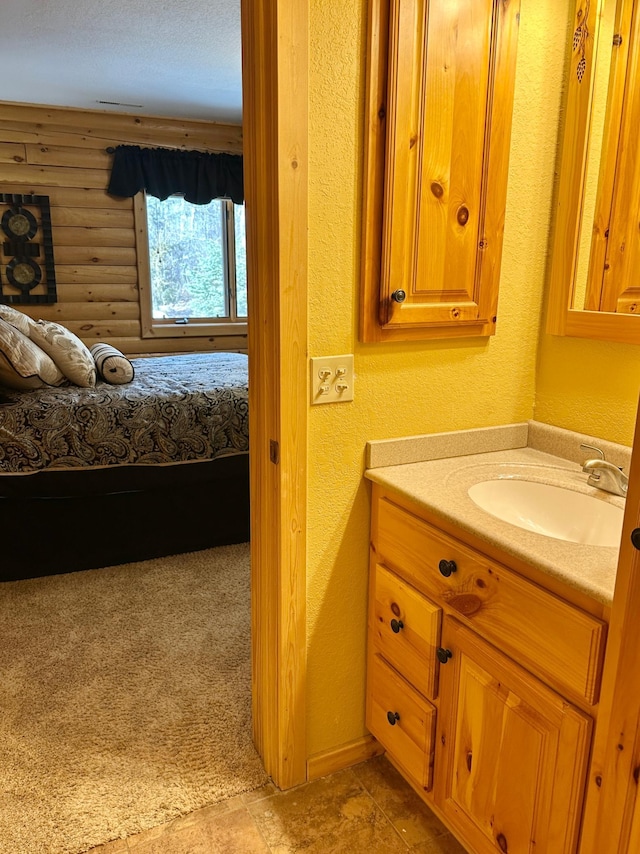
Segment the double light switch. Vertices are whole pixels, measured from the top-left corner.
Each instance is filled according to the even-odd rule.
[[[341,356],[315,357],[310,358],[311,372],[311,403],[316,404],[349,401],[353,400],[354,368],[353,364],[354,360],[353,353]]]

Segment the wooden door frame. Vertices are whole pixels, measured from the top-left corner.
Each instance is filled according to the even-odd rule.
[[[307,313],[307,255],[308,5],[306,0],[242,0],[243,90],[243,118],[248,271],[249,368],[252,600],[252,680],[254,741],[268,773],[280,788],[289,788],[306,780],[306,569]]]
[[[636,423],[634,447],[630,469],[630,483],[625,512],[599,709],[594,741],[593,755],[588,782],[580,854],[635,854],[640,848],[640,798],[638,793],[640,774],[640,635],[640,552],[632,545],[631,532],[640,526],[640,416]]]

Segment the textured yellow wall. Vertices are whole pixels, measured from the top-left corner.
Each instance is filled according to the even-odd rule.
[[[497,335],[477,342],[364,345],[357,342],[366,10],[364,0],[317,0],[311,5],[310,104],[309,355],[355,353],[355,402],[310,407],[308,439],[309,478],[308,487],[308,753],[313,754],[350,741],[364,734],[364,677],[369,514],[368,489],[362,478],[364,445],[366,440],[519,421],[533,417],[539,323],[544,286],[564,60],[570,0],[522,0],[515,105]]]
[[[539,353],[535,415],[537,420],[629,445],[633,444],[633,436],[640,385],[640,346],[627,345],[552,336],[543,333]]]

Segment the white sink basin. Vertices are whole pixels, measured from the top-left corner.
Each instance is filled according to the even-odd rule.
[[[495,517],[518,527],[554,538],[571,542],[597,546],[618,547],[620,543],[624,509],[599,498],[550,484],[514,479],[496,479],[476,483],[468,489],[469,497],[482,509]]]

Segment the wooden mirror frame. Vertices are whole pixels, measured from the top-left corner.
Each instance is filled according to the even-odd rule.
[[[597,49],[600,32],[600,22],[605,4],[616,0],[576,0],[574,33],[585,33],[580,49],[572,51],[567,92],[565,128],[562,150],[547,320],[547,330],[550,334],[572,336],[625,343],[640,343],[640,323],[636,315],[572,308],[578,262],[578,250],[585,197],[585,186],[588,163]],[[616,55],[611,74],[606,111],[619,110],[625,96],[626,56],[628,52],[635,0],[617,0],[615,27],[614,32],[623,39],[616,38],[612,50],[625,53]],[[616,145],[608,144],[606,124],[603,151],[607,151],[605,168],[610,176],[615,168]]]

